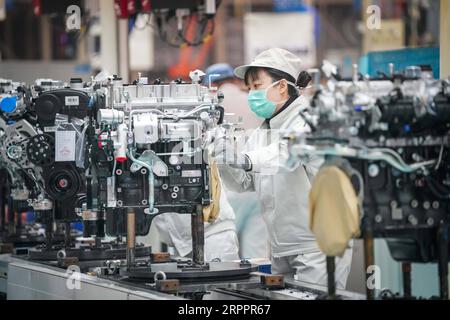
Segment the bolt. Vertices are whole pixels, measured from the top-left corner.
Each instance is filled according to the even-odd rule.
[[[418,222],[417,218],[413,215],[409,215],[408,217],[408,221],[413,225],[417,225],[418,223]]]
[[[374,178],[374,177],[378,176],[378,175],[380,171],[378,165],[374,164],[370,164],[372,165],[369,165],[368,169],[368,173],[370,177]]]
[[[439,209],[440,205],[438,201],[433,201],[432,205],[433,209],[437,209],[435,210]]]

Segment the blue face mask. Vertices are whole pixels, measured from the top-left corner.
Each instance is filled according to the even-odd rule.
[[[281,81],[281,80],[274,83],[265,89],[257,90],[250,90],[248,97],[248,101],[250,108],[257,116],[262,118],[267,119],[271,118],[275,112],[276,108],[278,104],[284,103],[288,100],[280,101],[276,103],[268,100],[267,95],[267,91]],[[288,84],[295,86],[294,84],[288,81]]]

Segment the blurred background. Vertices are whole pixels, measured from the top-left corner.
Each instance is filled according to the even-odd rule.
[[[186,40],[195,44],[191,47],[178,38],[178,13],[174,10],[160,10],[158,15],[149,12],[164,8],[187,7],[193,12],[200,1],[194,0],[178,1],[150,0],[0,0],[0,69],[3,77],[29,82],[44,77],[64,80],[69,74],[80,77],[88,77],[102,70],[121,75],[126,80],[136,79],[138,71],[150,78],[186,78],[192,69],[205,69],[208,65],[218,62],[227,62],[234,66],[248,62],[259,52],[273,46],[284,47],[303,57],[305,68],[314,67],[326,59],[339,66],[343,75],[350,75],[352,63],[359,62],[367,73],[376,72],[376,65],[366,62],[378,59],[371,52],[420,47],[427,47],[419,53],[431,62],[439,64],[440,20],[440,0],[432,0],[227,0],[215,1],[217,9],[212,18],[205,22],[194,14],[183,16],[181,30]],[[78,28],[69,30],[68,25],[76,16],[70,17],[66,10],[72,5],[78,6],[80,10]],[[378,27],[376,19],[379,15],[383,23]],[[399,53],[406,60],[408,51]]]
[[[432,66],[436,78],[450,76],[450,21],[450,0],[224,0],[210,1],[188,0],[184,1],[164,0],[0,0],[0,77],[33,84],[37,78],[49,78],[66,81],[73,76],[86,81],[101,71],[119,75],[126,81],[133,81],[140,73],[151,81],[155,79],[170,80],[177,78],[188,79],[189,71],[197,69],[204,70],[213,63],[225,62],[235,66],[250,62],[258,53],[271,47],[283,47],[302,57],[305,69],[319,67],[325,58],[339,67],[343,76],[351,77],[353,64],[357,63],[361,73],[373,76],[388,72],[388,63],[395,63],[396,68],[420,64]],[[391,259],[384,240],[376,240],[376,262],[382,270],[382,285],[398,291],[401,287],[401,265]],[[431,296],[438,293],[437,265],[414,265],[413,270],[413,295]],[[347,289],[365,293],[362,246],[357,242],[352,272]]]

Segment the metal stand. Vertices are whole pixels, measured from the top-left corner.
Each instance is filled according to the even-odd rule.
[[[367,227],[364,234],[364,257],[365,263],[366,285],[366,291],[367,299],[370,300],[374,300],[375,296],[375,290],[373,287],[371,290],[367,284],[368,278],[369,280],[369,276],[367,273],[368,267],[374,265],[374,242],[373,233],[370,227]]]
[[[192,233],[193,262],[195,264],[204,265],[204,230],[203,213],[203,209],[202,205],[197,205],[196,212],[192,213],[191,225]]]
[[[66,248],[70,247],[71,243],[71,223],[69,222],[65,222],[65,240],[64,240]]]
[[[404,298],[408,299],[412,299],[412,295],[411,268],[411,263],[407,262],[403,262],[402,265],[403,284],[403,288]]]
[[[126,254],[127,258],[127,269],[129,269],[135,265],[135,237],[136,239],[135,230],[135,212],[130,208],[128,209],[127,218],[127,250]]]
[[[53,241],[53,226],[52,211],[50,210],[43,212],[44,222],[46,226],[45,230],[46,242],[47,249],[51,249]]]
[[[336,299],[336,291],[335,270],[335,257],[333,257],[327,256],[327,266],[328,286],[328,299]]]
[[[95,237],[95,246],[97,247],[101,247],[102,243],[101,240],[103,239],[99,237]]]
[[[6,205],[7,201],[5,195],[5,189],[2,187],[0,187],[0,232],[2,235],[5,230],[6,212]]]
[[[441,299],[445,300],[449,300],[448,276],[448,254],[449,246],[448,248],[449,234],[449,226],[445,221],[441,221],[438,231],[437,235],[439,255],[438,258],[439,282],[440,282],[440,295]]]
[[[16,205],[15,207],[14,202],[11,198],[9,201],[8,212],[8,234],[11,235],[15,234],[16,233],[15,224],[15,219]]]

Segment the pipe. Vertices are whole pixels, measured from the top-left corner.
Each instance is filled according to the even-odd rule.
[[[370,276],[367,272],[367,271],[369,267],[374,265],[375,261],[374,260],[374,242],[373,233],[371,227],[366,227],[366,229],[364,233],[364,256],[366,280],[366,295],[368,300],[374,300],[375,298],[375,289],[369,287],[367,281],[368,281]]]
[[[412,295],[411,284],[411,263],[409,262],[403,262],[402,265],[403,285],[404,297],[408,299],[411,299]]]
[[[195,264],[202,265],[204,264],[204,229],[203,214],[203,210],[202,205],[197,205],[196,210],[192,213],[191,220],[192,243],[193,261]]]
[[[336,299],[336,291],[335,270],[335,257],[333,256],[327,256],[326,260],[327,264],[328,288],[328,299]]]
[[[392,154],[388,154],[385,150],[370,149],[366,150],[360,150],[349,147],[331,147],[324,149],[319,149],[315,146],[309,145],[302,145],[300,144],[291,148],[297,153],[295,154],[302,155],[309,154],[323,156],[329,155],[354,158],[364,160],[381,161],[385,161],[393,167],[401,172],[408,173],[414,172],[424,167],[436,164],[436,160],[423,161],[423,162],[411,164],[411,165],[404,163],[404,161]]]
[[[185,152],[181,152],[163,153],[156,153],[157,156],[180,156],[184,155],[191,156],[195,155],[197,153],[203,152],[198,150],[197,150],[195,151]]]
[[[449,231],[449,224],[445,221],[441,221],[437,232],[438,246],[438,266],[439,278],[440,298],[443,300],[449,300],[448,269],[449,271],[448,264],[448,251],[449,247],[448,243]]]
[[[147,168],[148,172],[149,192],[149,198],[148,200],[149,204],[149,208],[150,214],[155,214],[159,212],[154,208],[155,199],[154,201],[154,176],[152,166],[153,165],[139,160],[134,157],[132,148],[129,145],[127,153],[129,158],[135,163],[139,164],[143,167]]]
[[[202,104],[190,111],[182,115],[178,116],[172,116],[168,114],[166,114],[161,111],[157,109],[142,109],[132,110],[129,114],[129,126],[128,130],[132,132],[132,127],[133,115],[143,113],[153,113],[155,112],[165,116],[163,117],[181,118],[185,118],[203,110],[207,110],[211,109],[212,105],[210,104]]]

